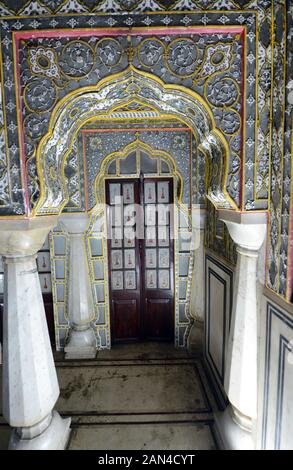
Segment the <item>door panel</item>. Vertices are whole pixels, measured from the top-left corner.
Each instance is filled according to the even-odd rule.
[[[148,178],[140,180],[134,179],[107,180],[106,189],[108,240],[108,253],[110,280],[111,326],[112,342],[143,339],[173,340],[174,332],[174,276],[173,209],[169,205],[173,203],[173,180],[169,178]],[[133,204],[137,204],[135,213]]]
[[[112,306],[113,324],[115,335],[113,339],[117,342],[121,341],[130,340],[135,340],[139,339],[140,335],[140,330],[138,310],[137,299],[129,300],[112,300]]]
[[[135,236],[137,220],[134,216],[134,204],[139,204],[139,182],[136,180],[127,180],[121,179],[107,182],[106,189],[106,200],[108,204],[107,209],[108,249],[109,266],[110,280],[109,284],[110,290],[111,312],[111,327],[112,341],[115,342],[139,339],[140,335],[141,310],[140,309],[140,275],[139,246],[138,241]]]
[[[173,190],[172,179],[156,179],[144,179],[142,191],[141,192],[145,215],[144,222],[145,237],[141,244],[142,282],[142,296],[144,300],[144,309],[143,313],[145,329],[144,333],[146,339],[172,340],[173,336],[174,309],[173,250],[173,207],[169,205],[173,203]]]
[[[173,320],[172,309],[172,299],[152,298],[145,298],[145,308],[146,314],[144,319],[145,333],[147,339],[152,340],[156,339],[159,340],[173,340],[173,331],[172,324]]]

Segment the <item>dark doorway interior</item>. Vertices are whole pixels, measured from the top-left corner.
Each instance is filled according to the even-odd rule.
[[[106,180],[107,224],[109,237],[108,242],[109,274],[112,343],[143,340],[173,341],[174,333],[174,257],[173,224],[173,178],[158,178],[120,179]]]

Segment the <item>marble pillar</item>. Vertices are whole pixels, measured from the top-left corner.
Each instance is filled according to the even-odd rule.
[[[253,426],[257,417],[257,383],[258,373],[257,369],[258,359],[258,329],[257,306],[257,264],[259,252],[265,238],[267,222],[266,213],[238,213],[226,211],[220,211],[219,218],[225,222],[231,237],[236,244],[237,254],[237,263],[234,287],[232,314],[227,352],[226,356],[224,385],[230,404],[223,416],[221,422],[223,439],[226,447],[233,449],[251,449],[255,448],[253,432]]]
[[[194,249],[194,262],[192,283],[190,305],[190,315],[193,321],[188,338],[187,344],[189,352],[200,355],[203,353],[204,321],[204,234],[206,215],[205,210],[199,209],[193,209],[192,222]]]
[[[86,214],[63,214],[60,220],[69,235],[70,251],[70,255],[68,295],[68,312],[70,324],[70,330],[68,340],[65,349],[65,359],[84,359],[95,358],[97,351],[97,345],[95,332],[91,325],[95,315],[92,289],[90,281],[84,234],[89,224],[89,216]]]
[[[9,448],[17,450],[62,450],[67,446],[70,430],[70,419],[62,419],[58,413],[53,409],[59,395],[59,387],[51,348],[41,290],[36,263],[37,253],[41,248],[50,229],[56,225],[57,221],[56,217],[47,216],[30,219],[0,220],[0,254],[3,255],[4,267],[3,368],[3,416],[14,429],[10,439]]]

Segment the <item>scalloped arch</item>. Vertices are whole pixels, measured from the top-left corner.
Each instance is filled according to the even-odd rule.
[[[34,211],[34,215],[60,214],[68,199],[64,170],[64,166],[75,136],[81,127],[87,122],[94,119],[112,119],[118,108],[133,101],[137,101],[152,109],[157,116],[174,117],[186,123],[192,130],[197,141],[199,150],[203,151],[208,159],[210,169],[208,180],[207,196],[217,208],[236,209],[236,205],[226,191],[226,184],[228,169],[228,148],[224,137],[216,127],[212,112],[206,102],[199,95],[184,87],[167,84],[152,75],[138,70],[131,66],[121,73],[109,76],[94,86],[81,88],[65,96],[57,105],[52,113],[48,132],[40,142],[37,152],[37,166],[41,189],[40,197]]]

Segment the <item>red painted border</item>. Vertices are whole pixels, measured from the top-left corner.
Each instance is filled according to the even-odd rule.
[[[54,30],[29,31],[23,32],[19,31],[14,33],[14,37],[18,42],[22,39],[26,39],[52,37],[78,37],[101,36],[116,36],[120,35],[125,36],[129,35],[132,36],[137,34],[138,31],[141,36],[154,35],[161,35],[163,34],[172,35],[180,33],[187,34],[191,34],[195,33],[200,34],[230,34],[228,33],[237,34],[242,34],[244,30],[244,27],[238,26],[232,26],[219,28],[219,26],[209,27],[200,26],[198,27],[156,27],[152,28],[142,27],[136,27],[130,28],[126,27],[116,28],[82,29]]]
[[[62,30],[49,30],[17,32],[13,32],[13,40],[14,56],[17,86],[17,90],[19,106],[19,122],[21,127],[20,132],[20,136],[22,176],[25,191],[26,205],[26,214],[29,214],[29,206],[28,181],[26,169],[25,146],[23,127],[23,115],[22,111],[23,107],[21,92],[19,50],[19,44],[21,40],[44,38],[78,37],[79,38],[93,36],[103,37],[114,36],[133,36],[139,34],[141,36],[188,34],[240,34],[242,38],[242,44],[245,45],[245,28],[241,26],[237,26],[209,27],[202,26],[198,27],[159,27],[149,28],[145,27],[121,28],[78,29]],[[242,177],[243,173],[243,145],[242,145],[241,154],[241,170],[240,201],[241,199],[240,209],[243,209],[242,205],[243,193]],[[243,144],[244,123],[243,121],[244,99],[243,91],[245,86],[244,81],[244,76],[242,75],[242,143]],[[245,63],[244,53],[242,54],[243,72]]]

